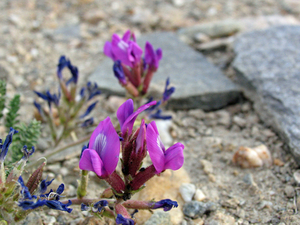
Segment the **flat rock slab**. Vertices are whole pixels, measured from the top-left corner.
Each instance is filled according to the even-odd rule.
[[[255,107],[264,122],[278,131],[288,144],[297,162],[300,164],[300,37],[300,26],[279,26],[260,31],[256,31],[244,34],[235,40],[234,49],[237,55],[234,61],[233,65],[238,74],[238,78],[240,82],[245,89],[246,95],[251,98],[254,102]]]
[[[149,93],[156,98],[160,98],[163,92],[166,79],[170,76],[171,85],[176,87],[176,91],[172,96],[169,102],[169,107],[173,109],[187,109],[200,108],[206,110],[212,110],[221,108],[236,101],[240,95],[240,89],[226,77],[222,73],[219,69],[209,62],[202,54],[197,52],[179,40],[175,34],[168,32],[154,33],[143,36],[138,39],[140,46],[144,46],[147,40],[156,48],[162,48],[163,52],[163,58],[160,62],[160,66],[151,83]],[[110,58],[106,58],[90,76],[89,80],[97,83],[103,91],[112,94],[124,95],[124,90],[119,84],[113,74],[112,67],[113,63]]]

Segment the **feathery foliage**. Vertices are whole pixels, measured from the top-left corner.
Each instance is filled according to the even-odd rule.
[[[40,131],[41,125],[40,121],[38,121],[34,119],[27,126],[26,124],[22,122],[16,126],[15,126],[19,133],[15,134],[14,137],[14,141],[11,145],[10,149],[11,157],[11,162],[15,162],[19,160],[23,155],[22,151],[21,151],[24,145],[25,145],[29,148],[36,145],[38,140],[40,136]]]
[[[5,120],[5,125],[8,130],[11,128],[9,127],[15,127],[15,125],[19,122],[17,118],[19,114],[18,115],[18,111],[20,107],[20,95],[16,94],[18,95],[15,95],[11,101],[10,101],[8,109],[9,111],[6,116]]]

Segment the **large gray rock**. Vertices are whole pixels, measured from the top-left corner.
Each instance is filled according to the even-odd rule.
[[[286,141],[290,147],[292,153],[295,157],[296,161],[300,164],[300,37],[300,26],[280,26],[261,31],[256,31],[245,34],[239,37],[234,44],[234,49],[237,55],[234,61],[233,65],[237,72],[240,83],[245,87],[245,94],[254,101],[255,108],[265,123],[273,127]]]
[[[239,89],[226,77],[222,73],[219,69],[206,60],[206,58],[200,53],[198,53],[188,46],[181,42],[175,34],[167,32],[155,33],[143,36],[138,41],[141,46],[144,46],[147,39],[156,48],[160,47],[163,51],[163,58],[150,86],[150,95],[157,97],[162,95],[166,79],[170,76],[171,84],[177,88],[169,102],[169,106],[174,109],[180,109],[201,108],[205,110],[211,110],[220,108],[234,102],[239,97],[240,93]],[[101,89],[112,94],[124,95],[124,91],[113,74],[112,69],[112,59],[106,58],[92,74],[89,80],[97,82]]]

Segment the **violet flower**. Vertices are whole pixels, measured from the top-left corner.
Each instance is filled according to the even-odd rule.
[[[72,76],[66,83],[66,85],[71,84],[69,83],[74,82],[76,84],[78,80],[78,69],[77,67],[72,65],[70,60],[68,60],[65,56],[61,56],[59,60],[59,62],[57,68],[57,75],[59,79],[62,79],[62,70],[66,67],[68,67],[69,71],[71,72]]]
[[[130,39],[131,33],[129,29],[123,36],[122,39],[116,34],[113,34],[111,42],[107,41],[105,44],[104,49],[104,54],[109,57],[114,61],[119,60],[126,65],[132,67],[138,63],[140,62],[143,51],[134,40],[132,42]]]
[[[119,137],[109,117],[108,116],[105,120],[101,121],[97,127],[92,134],[89,143],[89,147],[84,150],[81,157],[79,164],[79,168],[82,170],[86,170],[95,172],[98,176],[102,177],[106,177],[114,172],[118,162],[120,150],[120,142]]]
[[[152,208],[152,209],[163,208],[164,211],[168,211],[172,209],[172,207],[178,207],[178,203],[175,201],[173,201],[169,199],[166,199],[156,202]]]
[[[168,78],[167,78],[165,86],[165,89],[163,95],[163,102],[164,102],[168,101],[170,97],[175,91],[175,87],[172,87],[168,88],[168,87],[170,83],[170,79]]]
[[[121,214],[118,214],[116,220],[116,224],[127,225],[134,225],[134,221],[132,219],[123,217]]]
[[[117,78],[122,85],[126,85],[127,83],[127,81],[124,73],[123,68],[121,64],[121,62],[122,61],[119,60],[115,61],[115,62],[113,66],[113,69],[115,77]]]
[[[154,50],[152,45],[148,42],[146,42],[145,47],[145,62],[148,64],[149,68],[153,68],[156,71],[159,66],[159,62],[162,58],[162,51],[159,47],[156,51]]]
[[[97,101],[93,103],[89,106],[88,107],[84,114],[83,113],[80,117],[81,119],[88,115],[89,113],[90,115],[90,113],[95,107],[98,102],[99,101]]]
[[[0,156],[0,162],[2,162],[3,163],[7,154],[8,150],[9,147],[12,142],[13,135],[19,132],[11,127],[10,130],[9,134],[7,135],[5,140],[2,146],[2,141],[0,138],[0,147],[1,151]]]
[[[136,119],[139,114],[151,106],[156,104],[156,101],[153,101],[149,103],[144,105],[139,108],[134,112],[133,113],[134,108],[133,101],[132,99],[128,99],[127,101],[120,106],[117,112],[117,117],[119,121],[121,129],[122,134],[123,138],[126,134],[129,135],[132,133],[133,126]]]
[[[166,150],[159,136],[159,134],[154,120],[150,124],[148,124],[146,133],[147,147],[151,160],[156,170],[157,175],[158,174],[167,169],[177,170],[181,168],[184,162],[184,157],[183,153],[184,145],[180,143],[177,143],[172,146]]]

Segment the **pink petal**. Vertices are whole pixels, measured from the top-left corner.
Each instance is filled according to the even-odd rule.
[[[183,153],[184,145],[180,143],[177,143],[175,144],[166,150],[165,157],[165,162],[164,160],[165,165],[164,166],[164,170],[167,169],[177,170],[181,168],[184,162],[184,157]]]
[[[128,134],[131,134],[134,123],[138,115],[145,110],[151,106],[156,104],[156,101],[153,101],[149,103],[144,105],[137,109],[137,111],[131,114],[126,120],[123,124],[122,128],[121,130],[124,135],[128,129]]]
[[[155,122],[153,121],[149,124],[148,124],[146,132],[147,148],[152,162],[155,168],[157,173],[161,173],[164,169],[165,161],[164,151],[165,149],[160,139]]]
[[[123,41],[128,42],[130,40],[130,36],[131,34],[130,30],[127,30],[124,34],[122,38]]]
[[[113,60],[114,60],[115,62],[116,58],[113,53],[112,50],[112,46],[111,42],[107,41],[104,46],[104,49],[103,50],[105,55],[109,57]]]
[[[108,174],[111,174],[115,169],[117,165],[119,157],[120,149],[120,142],[119,137],[113,126],[109,117],[106,118],[106,119],[100,122],[100,123],[94,131],[91,137],[89,144],[89,149],[93,149],[97,152],[101,159],[103,163],[103,166]]]
[[[133,100],[131,99],[129,99],[121,105],[117,111],[117,117],[119,121],[121,129],[122,129],[122,127],[127,118],[133,113],[134,109]]]
[[[79,168],[82,170],[86,170],[95,172],[98,176],[101,176],[106,173],[103,167],[103,163],[101,159],[96,151],[92,149],[85,149],[82,154],[81,158],[79,162]]]
[[[132,52],[134,56],[135,60],[135,62],[139,62],[142,56],[143,52],[143,51],[140,47],[139,45],[134,42],[131,42],[132,48]]]
[[[143,118],[141,124],[138,135],[136,139],[136,154],[138,153],[139,149],[143,149],[144,144],[146,136],[146,128],[144,119]]]
[[[159,62],[162,58],[162,52],[161,48],[159,48],[156,50],[157,62]]]
[[[145,47],[145,60],[147,64],[152,64],[153,60],[155,56],[154,50],[152,45],[148,42],[146,42]]]

